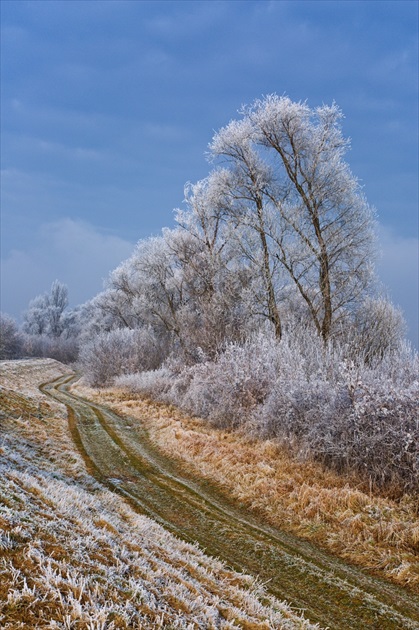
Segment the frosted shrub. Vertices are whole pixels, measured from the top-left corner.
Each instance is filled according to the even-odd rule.
[[[299,452],[302,456],[311,456],[337,470],[354,471],[360,473],[379,487],[392,488],[395,493],[418,490],[419,470],[419,422],[417,414],[419,395],[417,376],[417,357],[393,353],[373,368],[362,364],[358,365],[341,360],[332,374],[329,369],[320,370],[310,378],[285,380],[280,375],[264,404],[254,411],[253,424],[255,430],[268,437],[275,437]],[[404,379],[399,378],[402,372]]]
[[[23,340],[17,324],[14,319],[7,315],[0,312],[0,360],[7,360],[19,358],[22,352],[22,346]]]
[[[80,361],[86,379],[89,384],[95,386],[103,386],[111,384],[116,376],[123,374],[132,373],[137,371],[154,369],[160,365],[162,358],[162,354],[159,342],[151,329],[145,328],[132,330],[125,328],[99,334],[84,346],[80,354]]]
[[[78,352],[78,340],[74,337],[57,337],[55,338],[45,334],[22,334],[22,354],[27,357],[34,357],[41,358],[45,357],[52,358],[63,363],[72,363],[77,360]]]
[[[253,410],[263,402],[271,389],[276,377],[279,368],[278,357],[278,347],[272,335],[259,334],[244,344],[229,344],[216,362],[208,362],[194,366],[189,371],[190,384],[188,390],[173,396],[173,401],[189,412],[209,419],[218,426],[238,426],[248,420]],[[172,387],[171,393],[176,394],[176,390]]]
[[[337,344],[326,345],[309,327],[291,335],[285,334],[280,343],[267,331],[255,336],[243,344],[229,344],[214,361],[205,360],[193,366],[182,366],[176,361],[168,362],[162,369],[120,377],[116,383],[150,397],[175,404],[191,414],[206,418],[218,427],[233,428],[240,426],[258,436],[277,439],[302,457],[312,457],[339,471],[356,471],[369,483],[392,490],[394,494],[418,489],[419,469],[419,422],[417,416],[419,393],[417,358],[405,344],[366,364],[359,358],[357,363],[348,357],[348,349]]]
[[[309,439],[316,435],[320,427],[326,427],[329,432],[333,430],[336,411],[341,411],[348,405],[344,395],[333,388],[326,382],[319,379],[310,381],[292,383],[280,379],[275,385],[264,405],[257,409],[253,419],[253,428],[266,437],[275,437],[288,444],[295,446],[302,452],[311,449],[312,443]]]
[[[259,334],[244,344],[230,343],[215,361],[207,361],[202,354],[202,362],[191,366],[181,366],[176,360],[168,360],[162,368],[158,370],[121,376],[115,382],[118,386],[127,387],[137,393],[175,404],[192,414],[207,418],[218,426],[236,426],[249,419],[252,410],[263,402],[270,391],[276,379],[278,370],[278,345],[272,335]]]
[[[352,346],[356,353],[364,356],[367,363],[372,364],[374,360],[381,359],[387,354],[398,351],[403,346],[406,330],[406,324],[402,312],[387,299],[382,296],[374,298],[368,296],[356,311],[352,328],[350,332]]]
[[[393,369],[399,367],[404,373],[405,379],[402,384],[399,379],[389,378],[386,364],[381,368],[359,370],[357,383],[352,384],[352,412],[350,417],[352,433],[346,445],[346,449],[351,466],[361,471],[366,471],[372,480],[379,486],[396,487],[401,485],[404,489],[413,491],[419,489],[419,420],[418,413],[419,391],[417,356],[412,358],[405,365],[406,357],[391,353]]]
[[[119,376],[115,378],[115,386],[125,388],[131,391],[146,397],[162,400],[165,394],[170,387],[173,377],[172,373],[166,366],[155,370],[146,371],[123,375]]]

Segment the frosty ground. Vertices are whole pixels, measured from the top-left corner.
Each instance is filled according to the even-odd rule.
[[[134,512],[121,498],[102,487],[89,475],[71,440],[63,406],[47,401],[37,388],[40,384],[68,372],[67,368],[51,359],[35,361],[2,362],[0,461],[0,621],[2,628],[81,628],[85,629],[140,628],[315,628],[285,605],[274,600],[254,578],[235,573],[220,562],[205,555],[195,546],[180,541],[151,520]]]

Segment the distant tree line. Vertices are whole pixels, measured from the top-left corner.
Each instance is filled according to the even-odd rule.
[[[78,355],[79,342],[78,311],[68,311],[68,287],[56,280],[52,284],[49,292],[37,296],[29,303],[29,307],[24,314],[22,327],[19,327],[15,320],[6,314],[0,314],[0,359],[12,359],[26,357],[51,357],[66,363],[74,362]]]

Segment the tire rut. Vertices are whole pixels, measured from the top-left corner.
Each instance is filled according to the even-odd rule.
[[[234,569],[258,576],[269,592],[302,612],[311,621],[333,630],[366,629],[384,630],[419,629],[419,601],[413,594],[393,584],[370,576],[366,573],[322,551],[313,545],[294,536],[266,525],[237,507],[207,482],[200,482],[179,471],[175,463],[162,455],[151,444],[145,431],[136,425],[134,432],[129,418],[121,417],[102,406],[85,400],[66,391],[78,376],[70,375],[41,386],[42,391],[66,405],[71,433],[90,473],[109,488],[124,497],[133,508],[144,513],[184,540],[198,543],[208,554],[218,557]]]

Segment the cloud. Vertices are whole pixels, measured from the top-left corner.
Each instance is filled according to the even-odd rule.
[[[105,161],[110,162],[112,157],[101,151],[84,146],[74,146],[67,142],[66,144],[61,142],[51,141],[41,137],[36,137],[26,136],[22,134],[6,134],[7,145],[13,150],[21,154],[28,154],[36,156],[40,159],[47,157],[57,160],[68,162],[81,161],[85,162],[90,161]]]
[[[173,7],[168,11],[167,5],[163,5],[151,16],[144,20],[146,26],[150,33],[168,39],[180,39],[186,37],[190,37],[191,33],[200,36],[211,30],[221,22],[225,20],[227,15],[232,11],[226,2],[204,2],[202,3],[193,3],[185,5],[182,3],[173,3]]]
[[[54,156],[78,160],[80,159],[85,160],[99,160],[105,158],[104,154],[99,151],[85,147],[72,147],[62,143],[54,142],[35,138],[31,139],[24,138],[24,142],[33,141],[36,147],[43,152],[48,153]]]
[[[377,265],[377,270],[381,279],[393,302],[402,308],[408,325],[408,335],[415,347],[419,348],[418,314],[419,294],[419,271],[418,267],[419,251],[419,238],[415,236],[405,237],[396,234],[394,230],[388,226],[380,225],[379,230],[379,243],[381,247],[381,255]]]
[[[66,218],[59,221],[43,224],[34,236],[32,246],[26,250],[15,249],[2,261],[1,310],[18,318],[27,307],[29,300],[39,294],[49,290],[51,284],[56,278],[68,285],[70,301],[72,306],[85,302],[102,290],[104,280],[112,269],[131,254],[134,247],[133,243],[107,233],[87,223]]]
[[[149,122],[144,125],[144,134],[145,134],[152,139],[157,141],[174,142],[180,142],[190,135],[188,129],[180,125],[166,124],[161,124]]]

